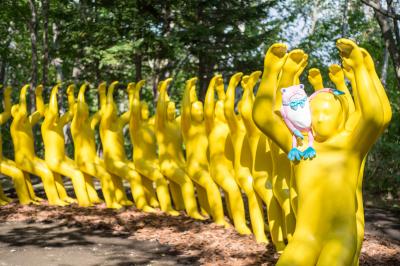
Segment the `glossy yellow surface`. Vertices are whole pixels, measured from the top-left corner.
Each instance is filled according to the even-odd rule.
[[[2,151],[2,144],[1,133],[0,136],[0,173],[5,175],[11,177],[19,200],[19,203],[24,205],[32,203],[36,204],[38,199],[35,197],[32,186],[30,180],[29,174],[23,172],[16,166],[15,162],[3,156]],[[4,125],[11,116],[11,96],[12,88],[8,86],[3,90],[4,100],[4,111],[0,115],[0,125]],[[7,197],[4,193],[2,188],[0,184],[0,205],[4,205],[9,203],[13,200]]]
[[[155,126],[156,137],[159,149],[159,160],[161,172],[165,177],[179,186],[182,196],[185,208],[188,215],[193,218],[203,220],[204,218],[198,211],[193,184],[186,172],[186,163],[183,154],[182,147],[183,143],[180,125],[180,118],[175,118],[175,104],[171,101],[170,101],[166,91],[168,86],[172,79],[168,79],[161,82],[159,86],[159,98],[157,104]]]
[[[143,177],[151,182],[151,187],[153,182],[155,183],[157,196],[158,197],[161,210],[171,215],[176,216],[180,214],[172,208],[171,200],[168,188],[168,182],[161,172],[158,159],[157,150],[157,143],[154,128],[154,123],[149,122],[149,114],[148,105],[144,102],[140,103],[140,91],[146,81],[142,80],[135,85],[131,84],[133,92],[129,100],[131,113],[130,114],[129,128],[131,141],[134,147],[133,152],[133,159],[136,169]]]
[[[258,195],[266,205],[269,229],[270,235],[273,243],[277,251],[281,251],[284,249],[285,245],[283,237],[282,218],[283,213],[278,201],[273,192],[273,164],[270,146],[270,142],[267,138],[256,126],[253,120],[252,113],[254,98],[253,89],[262,73],[259,71],[255,71],[249,76],[243,76],[241,83],[243,89],[244,89],[241,101],[241,110],[240,114],[247,132],[247,137],[249,142],[252,160],[252,174],[254,181],[253,186]]]
[[[101,117],[101,109],[92,116],[90,118],[88,107],[85,101],[85,92],[88,85],[84,83],[80,88],[77,101],[73,106],[73,118],[71,124],[71,131],[74,143],[75,151],[75,161],[81,171],[89,177],[94,177],[100,180],[102,190],[107,208],[122,208],[120,201],[125,200],[124,197],[118,198],[116,192],[117,192],[115,179],[117,179],[107,172],[104,161],[97,156],[95,142],[95,134],[94,129]],[[101,84],[99,87],[99,93],[101,98],[105,99],[105,84]],[[89,193],[90,198],[92,203],[96,203],[100,201],[95,194]],[[87,187],[91,187],[94,189],[92,182],[87,182]],[[85,179],[91,181],[93,180]]]
[[[146,212],[151,212],[155,210],[148,205],[140,174],[136,171],[135,166],[132,162],[127,159],[124,148],[124,144],[123,129],[129,121],[130,117],[130,110],[119,116],[117,108],[113,98],[114,89],[118,82],[112,82],[109,87],[107,94],[106,105],[102,114],[99,130],[103,149],[103,155],[106,168],[109,172],[120,178],[127,180],[129,183],[131,188],[131,192],[137,208]]]
[[[199,198],[204,197],[206,202],[202,204],[208,207],[212,217],[215,223],[221,225],[228,226],[224,218],[222,202],[221,196],[218,187],[210,176],[208,169],[209,167],[207,155],[208,147],[208,140],[204,118],[203,103],[197,100],[195,85],[197,78],[192,78],[186,82],[182,103],[181,125],[183,138],[186,148],[186,171],[190,178],[198,185],[196,192],[205,193],[198,197],[201,204],[203,198]]]
[[[235,171],[233,166],[234,156],[233,144],[230,136],[230,132],[224,112],[224,105],[225,97],[223,80],[221,76],[214,76],[210,82],[206,95],[204,107],[204,114],[209,144],[209,169],[211,176],[216,183],[223,189],[228,208],[229,214],[233,220],[235,228],[240,234],[252,234],[246,223],[243,200],[240,189],[235,179]],[[218,94],[218,100],[215,104],[215,90]]]
[[[45,161],[35,156],[32,126],[36,124],[44,113],[44,106],[42,96],[43,86],[38,86],[35,91],[37,111],[28,116],[26,100],[26,96],[29,85],[25,85],[21,90],[20,95],[19,104],[12,107],[12,113],[13,119],[10,130],[14,146],[15,160],[17,167],[23,171],[40,177],[42,180],[44,188],[49,204],[63,206],[68,205],[68,202],[74,201],[67,195],[60,176],[55,174],[50,170]],[[33,188],[29,188],[30,184],[29,183],[28,188],[32,199],[34,199]]]
[[[240,81],[243,74],[241,73],[237,73],[231,77],[226,93],[226,97],[224,103],[224,112],[227,123],[228,124],[232,141],[234,153],[234,167],[235,179],[240,188],[244,191],[248,199],[250,218],[253,232],[257,241],[267,243],[268,241],[265,234],[264,219],[261,200],[255,191],[253,184],[254,182],[252,174],[252,162],[251,151],[245,127],[241,116],[236,114],[234,110],[235,94],[235,90]],[[241,113],[241,104],[239,104],[238,109]]]
[[[389,122],[385,120],[384,110],[390,111],[390,107],[378,95],[385,95],[383,87],[376,85],[378,81],[373,79],[363,55],[362,50],[352,41],[345,39],[338,39],[337,44],[344,65],[347,65],[354,75],[355,86],[353,86],[355,107],[354,113],[350,114],[348,103],[345,97],[340,98],[330,94],[318,94],[311,102],[313,129],[315,136],[314,146],[317,151],[317,157],[312,160],[298,162],[292,166],[298,194],[297,220],[296,229],[291,240],[281,256],[277,265],[350,265],[356,260],[357,242],[357,222],[356,215],[357,209],[356,194],[361,168],[366,154],[381,133],[384,126]],[[291,149],[291,135],[281,118],[274,113],[276,102],[276,96],[278,76],[287,58],[285,44],[274,44],[267,52],[264,63],[264,73],[258,93],[254,104],[253,117],[258,127],[278,145],[286,153]]]
[[[45,160],[47,165],[54,173],[71,178],[73,187],[78,201],[79,206],[86,207],[92,205],[86,188],[85,176],[79,169],[73,160],[66,156],[64,145],[65,142],[63,128],[66,124],[70,122],[72,118],[72,110],[69,110],[60,117],[58,108],[57,95],[59,88],[59,84],[53,87],[51,92],[49,105],[45,113],[45,117],[41,127],[42,136],[45,149]],[[67,88],[67,93],[73,97],[73,84]]]

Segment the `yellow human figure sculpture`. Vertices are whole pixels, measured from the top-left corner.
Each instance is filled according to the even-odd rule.
[[[129,121],[130,117],[130,112],[129,110],[120,116],[118,116],[118,111],[113,99],[113,95],[115,87],[118,83],[117,81],[110,84],[107,94],[107,102],[102,115],[99,129],[103,148],[103,155],[106,168],[109,172],[121,178],[126,179],[129,183],[131,188],[131,192],[137,208],[146,212],[151,212],[155,210],[149,206],[146,199],[145,192],[143,188],[140,175],[135,169],[133,162],[129,161],[126,156],[124,148],[124,142],[123,129]]]
[[[81,171],[100,180],[102,190],[107,208],[121,208],[122,206],[119,202],[116,196],[116,186],[111,174],[107,172],[104,162],[97,156],[95,142],[95,136],[94,129],[97,123],[99,122],[100,114],[97,113],[89,118],[89,112],[88,107],[85,101],[85,92],[87,85],[85,82],[80,88],[76,104],[74,106],[74,114],[71,125],[71,131],[74,143],[75,151],[75,161]],[[101,93],[105,94],[105,86],[99,86],[99,90],[104,90]]]
[[[253,120],[252,113],[254,98],[253,90],[261,74],[261,71],[255,71],[249,76],[244,76],[241,83],[243,90],[243,95],[241,101],[241,110],[240,114],[247,132],[248,139],[250,146],[252,161],[252,174],[254,181],[253,185],[255,190],[266,205],[268,220],[269,230],[273,244],[278,252],[282,251],[285,246],[283,235],[282,210],[273,192],[272,178],[273,172],[273,166],[272,157],[270,149],[270,142],[267,138],[256,126]]]
[[[169,100],[166,90],[172,79],[163,80],[159,87],[159,96],[157,104],[155,126],[156,137],[159,148],[159,161],[162,174],[171,181],[179,185],[183,198],[183,200],[187,214],[192,218],[202,220],[205,218],[198,212],[196,199],[194,193],[194,187],[192,182],[185,172],[185,162],[182,150],[182,137],[180,127],[180,121],[175,118],[175,104]]]
[[[14,147],[15,161],[18,168],[25,172],[39,176],[42,180],[45,192],[49,202],[49,204],[54,205],[64,206],[69,204],[65,200],[69,200],[71,199],[67,196],[60,177],[56,177],[44,161],[35,155],[33,137],[32,126],[38,122],[44,111],[44,106],[42,98],[42,86],[38,86],[35,91],[37,107],[38,110],[29,116],[28,115],[26,103],[26,95],[29,85],[25,85],[21,90],[20,95],[19,104],[12,107],[12,113],[13,119],[10,130],[13,141]],[[28,188],[30,193],[34,191]]]
[[[366,66],[372,80],[374,84],[378,96],[380,101],[383,106],[383,118],[384,122],[381,128],[381,135],[387,127],[390,121],[392,116],[392,112],[390,107],[390,103],[380,80],[375,70],[373,60],[369,54],[365,49],[361,48],[361,51],[364,57],[364,62]],[[358,237],[357,242],[357,251],[354,257],[353,265],[358,265],[359,261],[359,257],[361,250],[362,244],[364,237],[364,213],[362,195],[362,187],[363,175],[366,158],[364,158],[363,162],[358,179],[357,184],[357,189],[356,193],[357,199],[357,233]],[[356,88],[357,84],[355,80],[354,74],[350,66],[349,66],[344,63],[344,72],[347,78],[351,81],[351,85],[353,89],[353,94],[355,101],[355,109],[359,109],[356,99],[358,97]],[[359,112],[355,112],[355,116],[356,118]]]
[[[35,195],[31,195],[28,186],[31,185],[29,175],[24,173],[16,166],[15,162],[3,156],[2,151],[2,139],[0,133],[0,173],[5,175],[11,177],[19,200],[19,203],[24,205],[32,203],[36,204],[37,202]],[[11,114],[11,94],[12,90],[9,86],[4,89],[3,93],[4,97],[4,111],[0,115],[0,125],[3,125],[10,118]],[[5,196],[2,188],[0,184],[0,206],[11,202],[11,199]],[[1,90],[1,84],[0,87]]]
[[[65,142],[64,137],[63,128],[72,118],[72,110],[70,110],[60,117],[58,108],[57,95],[59,88],[59,84],[53,87],[51,92],[49,104],[47,109],[45,112],[45,117],[41,127],[45,150],[45,160],[50,169],[55,173],[71,178],[73,186],[78,202],[79,206],[86,207],[91,205],[90,199],[86,187],[85,176],[78,168],[73,160],[66,156],[64,144]],[[69,86],[67,93],[71,94],[73,91]]]
[[[222,76],[218,75],[212,78],[209,84],[205,98],[204,111],[204,115],[208,137],[209,149],[209,164],[210,174],[214,181],[223,189],[229,212],[238,233],[243,234],[252,234],[246,223],[245,214],[243,201],[240,189],[235,179],[235,173],[233,165],[234,152],[229,128],[224,113],[224,99],[225,101],[224,86]],[[218,93],[219,99],[215,104],[215,89]]]
[[[384,107],[377,94],[377,88],[371,78],[366,66],[361,49],[352,41],[345,39],[338,39],[337,44],[344,64],[348,64],[354,73],[357,93],[356,103],[356,111],[348,117],[348,106],[346,98],[337,97],[332,94],[324,93],[318,94],[311,102],[312,126],[315,137],[314,147],[317,151],[317,156],[311,160],[303,160],[295,164],[293,168],[298,190],[298,208],[296,230],[291,241],[280,258],[277,265],[351,265],[357,246],[356,213],[356,199],[355,195],[360,168],[366,154],[381,133],[381,129],[385,122],[383,114]],[[260,128],[287,153],[291,147],[291,135],[284,123],[273,111],[275,103],[276,77],[286,58],[286,46],[282,44],[275,44],[268,50],[264,63],[265,70],[260,89],[257,95],[253,111],[253,116],[256,123]],[[357,124],[351,129],[345,123],[350,121]],[[350,118],[359,111],[358,120]],[[266,116],[265,111],[270,115]]]
[[[221,225],[228,226],[228,223],[224,220],[224,215],[221,196],[217,185],[215,184],[208,171],[209,167],[207,155],[208,145],[208,139],[205,126],[203,106],[202,102],[198,101],[195,89],[196,77],[186,81],[185,89],[182,101],[182,106],[181,123],[182,133],[186,148],[186,169],[189,176],[205,193],[205,198],[207,201],[210,211],[215,223]]]
[[[295,210],[296,206],[294,198],[295,189],[294,188],[296,185],[293,179],[292,166],[284,151],[275,143],[271,143],[271,152],[274,164],[273,185],[273,191],[278,200],[284,213],[284,238],[286,238],[290,241],[296,225]],[[306,66],[308,57],[303,50],[297,49],[292,51],[288,54],[287,59],[284,64],[282,70],[276,93],[276,103],[274,111],[278,113],[280,112],[281,104],[282,100],[281,89],[287,87],[294,85],[298,80],[299,76]]]
[[[253,233],[257,241],[267,243],[268,240],[265,234],[264,218],[261,201],[254,189],[253,185],[254,181],[251,173],[252,167],[251,149],[249,143],[245,127],[240,115],[236,115],[234,110],[235,96],[235,90],[241,79],[243,73],[237,73],[231,77],[226,93],[226,96],[224,104],[224,112],[226,120],[230,130],[230,134],[232,141],[234,153],[234,161],[235,179],[239,186],[245,193],[248,199],[250,217]],[[239,114],[241,111],[241,104],[239,104],[238,108]]]
[[[148,180],[155,183],[156,186],[156,190],[161,210],[171,215],[176,216],[180,214],[172,208],[171,200],[168,188],[168,182],[162,174],[160,168],[157,153],[157,144],[154,129],[154,125],[149,122],[149,114],[148,105],[144,102],[140,103],[140,91],[146,81],[142,80],[135,85],[131,84],[133,88],[133,93],[130,99],[129,104],[131,112],[130,115],[129,127],[131,140],[134,147],[133,152],[133,160],[137,171]]]

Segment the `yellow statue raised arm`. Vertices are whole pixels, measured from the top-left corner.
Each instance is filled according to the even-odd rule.
[[[205,126],[204,117],[203,106],[202,102],[198,101],[195,89],[196,77],[186,81],[185,89],[182,101],[182,106],[181,123],[182,133],[186,148],[186,165],[187,173],[194,182],[198,184],[199,188],[204,190],[207,202],[211,212],[211,214],[216,224],[228,226],[224,218],[222,202],[221,196],[217,185],[215,184],[208,171],[209,167],[207,155],[208,147],[208,140]]]
[[[157,197],[158,197],[161,210],[171,215],[176,216],[180,214],[172,208],[171,200],[168,188],[168,182],[162,174],[160,168],[157,153],[157,143],[153,125],[149,123],[149,114],[148,105],[144,102],[140,102],[140,91],[146,81],[142,80],[135,85],[131,84],[133,88],[133,94],[130,100],[130,110],[131,108],[129,128],[131,140],[134,147],[133,152],[133,158],[136,169],[141,175],[155,183],[156,187]]]
[[[115,194],[116,187],[113,181],[112,175],[106,171],[104,161],[97,157],[95,142],[95,134],[94,129],[100,118],[100,114],[97,113],[90,117],[88,107],[85,101],[85,92],[88,85],[85,83],[80,88],[77,101],[74,107],[74,114],[71,125],[71,131],[74,143],[75,151],[75,161],[81,171],[100,180],[103,194],[106,204],[108,208],[121,208],[122,206],[118,201]],[[105,86],[99,86],[99,90],[104,90],[99,92],[105,94]],[[93,202],[92,197],[91,198],[91,202]]]
[[[284,237],[290,241],[295,228],[296,222],[295,218],[296,204],[295,198],[296,184],[294,178],[292,178],[291,164],[283,150],[278,147],[276,143],[271,143],[271,152],[274,163],[274,167],[273,190],[284,212]],[[308,56],[303,50],[297,49],[289,53],[283,66],[280,79],[276,90],[276,99],[275,112],[280,112],[282,99],[281,89],[287,87],[294,85],[295,83],[299,82],[299,77],[307,64]]]
[[[194,187],[192,182],[185,172],[185,162],[182,149],[182,137],[180,127],[180,121],[175,118],[175,104],[167,98],[167,88],[172,79],[167,79],[160,84],[159,89],[159,96],[157,104],[155,127],[156,136],[159,149],[159,158],[161,173],[171,181],[179,185],[183,198],[183,200],[187,214],[193,218],[202,220],[205,218],[198,212],[197,204],[194,192]]]
[[[0,133],[0,173],[12,178],[13,182],[20,204],[26,205],[24,204],[36,203],[36,199],[34,194],[31,195],[28,186],[31,185],[30,181],[29,174],[25,174],[16,166],[15,162],[3,156],[2,151],[2,139]],[[9,85],[3,90],[4,100],[4,111],[0,115],[0,125],[4,125],[11,116],[11,95],[12,89]],[[0,184],[0,205],[8,204],[12,199],[6,197]],[[33,193],[33,187],[32,190]]]
[[[318,154],[314,159],[297,162],[293,167],[298,191],[298,205],[296,229],[293,238],[278,261],[278,265],[330,265],[334,264],[349,265],[353,263],[357,247],[356,210],[356,199],[355,195],[361,166],[365,156],[382,131],[382,127],[387,123],[384,118],[385,103],[380,100],[378,94],[384,94],[383,87],[375,86],[364,60],[362,50],[352,41],[345,39],[338,39],[337,44],[344,64],[348,65],[354,74],[356,86],[354,90],[356,111],[348,117],[348,103],[345,97],[327,93],[321,93],[315,96],[311,102],[312,127],[315,135],[315,148]],[[279,72],[279,62],[285,60],[286,45],[276,44],[267,51],[265,62],[265,69],[267,74],[263,77],[262,85],[256,98],[253,116],[260,129],[275,141],[287,154],[291,148],[291,135],[284,123],[274,112],[276,90],[271,82],[274,78],[274,73]],[[345,125],[349,122],[356,124],[353,126]],[[270,115],[264,116],[266,109]],[[357,119],[351,119],[355,114]]]
[[[20,95],[19,104],[12,107],[12,112],[13,120],[11,126],[11,135],[13,140],[14,148],[15,160],[17,167],[26,172],[39,176],[42,180],[45,192],[49,202],[49,204],[62,206],[69,205],[61,197],[60,192],[66,192],[62,184],[56,182],[55,176],[44,161],[35,156],[32,126],[38,122],[44,112],[44,106],[42,98],[42,93],[43,87],[39,86],[35,89],[37,110],[29,116],[28,115],[26,100],[26,95],[29,85],[25,85],[21,90]]]
[[[283,237],[283,227],[282,216],[283,212],[273,192],[272,177],[273,179],[273,163],[270,148],[270,142],[267,138],[256,126],[253,120],[252,113],[254,98],[253,90],[261,74],[261,71],[255,71],[249,76],[244,76],[241,83],[243,90],[243,95],[241,101],[241,116],[246,129],[252,158],[252,174],[254,181],[253,185],[260,198],[263,200],[266,205],[268,219],[269,229],[272,241],[277,251],[281,251],[284,249],[285,245]]]
[[[252,234],[246,223],[245,214],[243,201],[240,189],[234,178],[235,173],[233,165],[234,152],[229,130],[224,113],[224,101],[225,99],[223,78],[219,75],[213,77],[210,82],[206,95],[204,107],[204,115],[209,144],[209,167],[211,176],[216,183],[223,189],[229,212],[234,224],[236,230],[241,234]],[[219,100],[215,104],[215,90],[217,90]]]
[[[243,121],[240,115],[236,115],[234,110],[235,96],[235,92],[237,85],[238,85],[243,74],[241,73],[237,73],[231,77],[226,93],[226,96],[224,104],[224,112],[226,120],[230,130],[230,135],[232,140],[234,152],[234,163],[235,177],[236,181],[245,193],[248,199],[250,218],[253,231],[257,241],[267,243],[268,241],[265,234],[264,222],[264,218],[261,201],[254,189],[253,186],[254,181],[251,173],[252,167],[252,163],[251,150]],[[241,111],[241,104],[239,101],[238,108],[239,114]]]
[[[64,126],[72,120],[72,111],[71,109],[60,117],[58,108],[57,95],[59,88],[59,84],[53,87],[51,92],[49,104],[47,109],[45,112],[45,118],[41,127],[45,150],[45,160],[50,169],[55,173],[71,178],[76,197],[77,197],[79,206],[86,207],[91,205],[90,199],[86,187],[85,178],[83,174],[78,168],[73,160],[66,156],[64,144],[65,143],[63,129]],[[67,90],[71,93],[71,87]]]
[[[144,190],[141,181],[141,176],[136,172],[134,164],[127,159],[124,148],[124,142],[123,129],[130,119],[130,112],[129,110],[120,116],[118,116],[118,111],[113,99],[113,95],[115,87],[119,82],[114,82],[108,87],[107,98],[107,102],[102,115],[100,125],[100,133],[103,149],[104,162],[107,170],[113,174],[128,181],[131,187],[131,192],[137,208],[146,212],[151,212],[155,210],[149,206],[146,199]]]

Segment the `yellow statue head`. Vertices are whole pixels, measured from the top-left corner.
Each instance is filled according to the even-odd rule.
[[[141,101],[140,108],[141,115],[141,119],[144,121],[148,121],[149,119],[149,111],[148,104],[146,103],[147,102]]]
[[[176,111],[175,110],[175,103],[171,101],[169,101],[167,107],[167,118],[170,122],[171,121],[175,120]]]
[[[342,130],[347,119],[348,113],[348,106],[345,97],[341,96],[338,97],[330,93],[320,93],[315,96],[312,100],[310,104],[311,111],[312,117],[312,127],[316,140],[320,141],[324,141],[337,134]]]
[[[203,103],[200,101],[196,101],[192,103],[191,108],[191,119],[196,122],[202,122],[204,118],[203,107]]]

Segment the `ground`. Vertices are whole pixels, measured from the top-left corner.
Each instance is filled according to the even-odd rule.
[[[104,205],[88,208],[81,208],[75,205],[65,207],[39,206],[22,206],[14,203],[0,208],[0,265],[143,265],[274,265],[279,257],[272,245],[257,244],[252,236],[239,236],[233,228],[224,229],[208,221],[202,222],[194,220],[184,215],[177,217],[168,216],[160,212],[150,214],[141,212],[132,207],[117,211],[106,209]],[[360,265],[400,265],[400,213],[392,212],[378,208],[366,207],[366,231]]]

